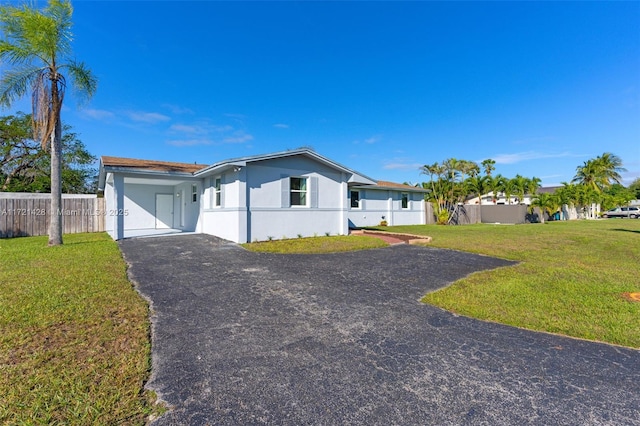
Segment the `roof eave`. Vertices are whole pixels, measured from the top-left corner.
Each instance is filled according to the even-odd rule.
[[[405,192],[426,193],[432,192],[430,190],[422,188],[414,187],[401,187],[383,186],[375,184],[376,185],[358,186],[354,186],[353,189],[363,189],[386,190],[392,190]]]
[[[108,173],[120,173],[132,175],[142,175],[154,177],[175,177],[192,179],[194,178],[194,174],[189,172],[170,171],[166,171],[143,169],[124,166],[104,166],[101,159],[99,168],[98,185],[98,191],[104,191],[106,184],[106,178]]]
[[[202,169],[193,173],[193,177],[202,177],[211,174],[219,173],[231,168],[241,168],[246,166],[247,162],[245,161],[224,161],[226,162],[217,163]]]

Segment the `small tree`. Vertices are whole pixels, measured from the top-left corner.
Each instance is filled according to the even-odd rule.
[[[464,200],[468,193],[465,183],[465,176],[475,177],[479,172],[479,168],[477,164],[473,162],[465,160],[458,160],[454,158],[450,158],[440,163],[435,163],[431,165],[426,165],[421,168],[423,174],[429,175],[429,182],[422,185],[430,190],[428,199],[433,205],[437,223],[442,224],[449,224],[456,221],[453,220],[459,212],[459,206]]]
[[[532,199],[531,206],[531,210],[533,214],[533,207],[537,207],[541,210],[540,219],[541,223],[545,224],[545,214],[550,216],[558,210],[559,205],[559,201],[557,197],[552,194],[546,193],[541,193]]]

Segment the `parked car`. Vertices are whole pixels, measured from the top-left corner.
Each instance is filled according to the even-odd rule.
[[[640,207],[630,206],[632,207],[619,207],[611,209],[603,213],[603,218],[630,218],[634,219],[636,218],[640,218]]]

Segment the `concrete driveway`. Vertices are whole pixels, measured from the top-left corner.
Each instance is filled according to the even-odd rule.
[[[258,254],[210,236],[194,235],[125,240],[119,243],[141,293],[152,302],[153,342],[153,371],[149,385],[173,410],[153,423],[157,425],[253,424],[322,425],[455,425],[464,424],[511,425],[515,424],[556,425],[640,425],[640,351],[517,329],[458,316],[417,301],[423,295],[475,271],[510,265],[508,261],[452,251],[402,245],[381,249],[329,255],[286,255]]]

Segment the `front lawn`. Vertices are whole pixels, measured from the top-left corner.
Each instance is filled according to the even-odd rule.
[[[145,418],[152,410],[151,396],[142,391],[150,369],[149,321],[147,304],[132,287],[126,276],[126,267],[116,243],[103,233],[65,235],[64,246],[47,247],[47,237],[16,238],[0,240],[0,413],[0,424],[63,424],[67,425],[110,424],[144,424]]]
[[[614,220],[554,222],[528,225],[406,226],[379,228],[384,230],[432,236],[433,240],[430,246],[471,252],[519,261],[517,266],[476,273],[442,290],[426,295],[422,300],[459,314],[521,327],[640,348],[640,303],[625,299],[625,293],[640,292],[640,220],[622,219]]]

